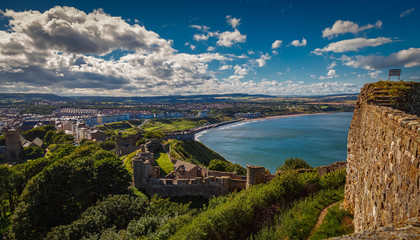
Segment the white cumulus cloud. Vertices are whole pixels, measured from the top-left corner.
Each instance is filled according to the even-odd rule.
[[[190,54],[179,53],[171,47],[173,41],[163,39],[156,33],[136,24],[132,25],[119,17],[110,16],[99,9],[88,14],[73,7],[62,7],[56,6],[44,12],[34,11],[17,12],[10,10],[0,13],[9,18],[9,29],[0,32],[0,91],[11,92],[24,88],[30,91],[52,92],[60,94],[71,94],[128,95],[145,95],[190,93],[199,92],[205,87],[216,86],[218,82],[214,72],[208,70],[208,62],[217,61],[225,62],[233,60],[232,56],[222,55],[218,53]],[[111,58],[102,58],[106,54],[111,54]],[[195,45],[188,44],[191,49],[195,49]],[[115,52],[118,56],[115,60],[112,56]]]
[[[369,78],[377,79],[380,73],[381,75],[382,71],[378,70],[375,71],[370,72],[367,74],[371,77]]]
[[[261,55],[259,59],[255,60],[257,62],[259,67],[264,67],[266,65],[266,61],[270,59],[272,59],[270,58],[272,57],[267,54],[263,55]]]
[[[330,69],[332,70],[329,70],[327,74],[327,78],[331,78],[338,77],[338,75],[336,75],[336,71],[334,69]]]
[[[416,9],[414,8],[410,8],[412,9],[408,9],[400,14],[400,18],[402,18],[408,15]]]
[[[273,42],[272,45],[272,49],[276,49],[280,47],[283,41],[279,40],[277,40]]]
[[[241,34],[236,28],[235,30],[231,32],[229,31],[224,32],[219,34],[218,35],[219,40],[216,43],[217,45],[226,47],[230,47],[234,45],[236,43],[243,43],[246,41],[246,37],[248,36]]]
[[[408,68],[418,66],[420,66],[420,48],[409,48],[392,54],[388,56],[375,55],[361,56],[357,56],[353,57],[343,56],[342,58],[344,65],[350,66],[354,68],[361,68],[369,70],[375,70],[394,67],[404,67]]]
[[[329,66],[328,64],[327,69],[332,69],[337,65],[336,61],[333,61]]]
[[[229,15],[227,15],[226,18],[227,23],[235,29],[238,28],[236,27],[240,25],[240,23],[241,19],[233,18]]]
[[[303,37],[302,41],[296,40],[294,40],[289,44],[294,46],[297,47],[301,47],[306,46],[307,42],[308,41],[304,38]]]
[[[337,20],[333,25],[331,28],[325,28],[322,32],[322,36],[325,38],[332,38],[341,35],[341,34],[350,33],[356,34],[362,31],[373,28],[381,28],[382,26],[382,21],[378,20],[375,24],[368,24],[363,26],[359,26],[358,24],[351,21],[349,21]]]
[[[235,65],[234,68],[234,74],[237,75],[241,76],[249,74],[248,73],[248,68],[245,66],[242,67],[238,65]]]
[[[320,48],[315,49],[312,53],[317,54],[315,55],[320,55],[324,52],[330,52],[339,53],[351,51],[357,51],[362,48],[369,47],[374,47],[386,44],[387,43],[392,43],[393,41],[392,39],[383,37],[379,37],[377,38],[369,39],[363,38],[359,38],[349,39],[331,43],[322,49]]]

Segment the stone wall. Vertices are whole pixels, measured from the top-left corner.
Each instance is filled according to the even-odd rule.
[[[373,230],[369,230],[356,233],[344,236],[330,238],[330,240],[366,240],[389,239],[397,239],[412,240],[416,240],[420,239],[420,218],[413,218],[403,222],[391,224],[381,228]]]
[[[338,161],[329,165],[317,167],[318,174],[321,176],[325,174],[346,168],[347,161]]]
[[[156,194],[163,197],[186,196],[201,196],[206,198],[210,198],[214,196],[219,196],[228,194],[230,192],[237,190],[241,190],[245,188],[246,180],[230,179],[229,177],[205,178],[201,178],[199,177],[195,179],[158,179],[149,178],[147,184],[143,185],[143,187],[148,194],[152,195]]]
[[[403,111],[393,108],[397,106],[410,112],[418,114],[419,108],[409,106],[417,106],[420,93],[420,83],[411,83],[411,90],[396,102],[391,102],[392,98],[386,96],[386,89],[376,88],[376,84],[368,84],[364,86],[357,102],[350,128],[348,139],[347,174],[345,194],[345,204],[354,214],[355,232],[378,228],[388,224],[395,223],[420,216],[420,130],[420,119],[418,115],[411,115]]]

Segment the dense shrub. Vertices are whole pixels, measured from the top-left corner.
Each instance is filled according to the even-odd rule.
[[[287,158],[283,164],[276,169],[282,171],[286,170],[305,169],[312,169],[312,166],[307,163],[307,162],[300,158]]]
[[[101,143],[100,142],[100,147],[105,150],[110,151],[114,150],[115,148],[116,150],[116,145],[115,141],[110,140],[106,140],[108,141],[105,141]]]
[[[40,158],[44,156],[44,151],[42,148],[33,146],[29,146],[29,147],[24,148],[22,152],[20,153],[19,158],[23,160],[35,159]]]
[[[90,207],[82,214],[80,218],[70,224],[56,227],[48,234],[46,239],[55,239],[59,240],[72,239],[81,239],[93,234],[100,233],[106,229],[111,228],[122,229],[127,227],[132,219],[141,217],[145,212],[148,205],[148,200],[144,198],[133,197],[128,195],[116,195],[108,197],[94,206]]]
[[[305,182],[294,172],[290,172],[278,177],[266,184],[256,185],[245,191],[242,191],[233,196],[224,197],[217,199],[218,204],[211,203],[208,209],[200,214],[189,223],[177,231],[170,239],[242,239],[247,237],[255,228],[255,218],[257,213],[273,204],[284,205],[288,202],[301,197],[304,192],[304,186]]]
[[[48,131],[54,131],[55,129],[55,127],[50,125],[46,125],[46,126],[39,127],[26,131],[22,132],[21,134],[26,140],[31,141],[38,137],[39,138],[43,141],[44,137]]]
[[[103,150],[97,151],[89,146],[77,148],[69,157],[67,157],[55,162],[43,170],[29,181],[21,195],[20,202],[12,217],[12,233],[14,238],[21,239],[37,239],[42,237],[53,227],[59,225],[67,224],[77,219],[80,213],[90,206],[94,204],[100,199],[110,194],[118,194],[125,193],[131,178],[116,156]]]
[[[353,218],[349,212],[340,209],[340,204],[337,204],[330,208],[325,216],[322,224],[310,239],[313,240],[327,239],[328,238],[350,234],[354,232],[354,227],[352,222]]]

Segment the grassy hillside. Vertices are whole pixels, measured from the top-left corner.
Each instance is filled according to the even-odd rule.
[[[232,120],[232,117],[220,115],[220,116],[211,117],[207,118],[188,118],[166,119],[155,119],[151,120],[142,126],[143,131],[160,131],[164,132],[177,131],[182,131],[206,125],[207,124],[219,123],[220,122]]]
[[[184,161],[190,162],[195,164],[204,166],[208,166],[211,160],[216,159],[226,161],[223,157],[214,151],[208,148],[200,142],[192,141],[180,141],[176,140],[171,143],[171,157],[177,159]]]
[[[246,169],[238,164],[234,164],[228,161],[216,152],[210,149],[200,142],[192,141],[184,141],[172,140],[170,145],[171,151],[171,157],[180,160],[207,167],[211,170],[223,171],[232,172],[236,172],[240,175],[246,175]]]
[[[171,172],[172,171],[174,171],[174,165],[170,160],[168,156],[165,152],[162,152],[158,151],[160,152],[155,152],[154,159],[155,157],[156,165],[160,167],[160,174],[161,176],[165,176]]]
[[[197,216],[177,227],[176,231],[168,239],[246,239],[250,237],[254,239],[306,239],[316,222],[319,214],[324,207],[343,198],[345,178],[345,171],[341,170],[320,177],[316,171],[299,174],[295,171],[289,171],[267,183],[253,186],[249,189],[222,197],[211,199],[207,208],[200,212]]]

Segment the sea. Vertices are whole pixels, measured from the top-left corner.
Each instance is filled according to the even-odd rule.
[[[268,169],[271,173],[275,173],[277,167],[283,164],[286,158],[294,157],[300,157],[314,167],[327,165],[339,161],[345,161],[347,154],[347,138],[353,112],[343,112],[341,113],[336,113],[309,115],[305,115],[290,117],[245,121],[226,125],[197,133],[195,138],[231,162],[239,164],[243,166],[252,165],[263,166]]]

